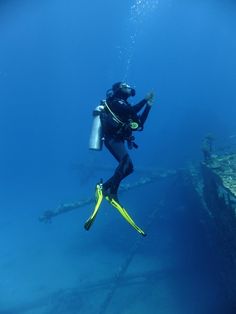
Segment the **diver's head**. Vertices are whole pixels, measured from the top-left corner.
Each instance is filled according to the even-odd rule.
[[[128,97],[133,96],[131,97],[135,96],[136,93],[134,88],[131,87],[131,86],[124,82],[118,82],[112,85],[112,89],[108,91],[107,95],[109,95],[113,97],[119,97],[123,99],[127,100]]]

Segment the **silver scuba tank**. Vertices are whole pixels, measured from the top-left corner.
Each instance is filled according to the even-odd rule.
[[[102,128],[100,116],[101,113],[104,108],[103,102],[100,103],[102,104],[98,106],[94,109],[93,114],[93,120],[91,132],[89,142],[89,149],[94,150],[102,150],[103,141],[102,134]]]

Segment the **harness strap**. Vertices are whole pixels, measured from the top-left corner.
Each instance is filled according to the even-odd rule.
[[[104,102],[104,103],[107,108],[111,114],[113,118],[116,122],[121,124],[123,126],[127,124],[127,123],[124,122],[120,120],[116,114],[111,110],[106,101],[105,99]],[[132,130],[137,130],[139,128],[139,124],[131,119],[129,121],[129,125]]]
[[[113,118],[116,122],[121,124],[122,126],[126,124],[120,120],[115,113],[111,110],[106,101],[104,101],[104,103],[107,108],[113,117]]]

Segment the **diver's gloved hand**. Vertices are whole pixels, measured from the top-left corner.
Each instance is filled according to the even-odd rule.
[[[152,92],[151,92],[147,93],[147,95],[145,96],[145,100],[146,100],[149,106],[152,106],[154,101],[154,93]]]

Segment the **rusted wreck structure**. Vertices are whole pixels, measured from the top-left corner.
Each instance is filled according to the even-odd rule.
[[[198,165],[192,165],[184,169],[169,171],[146,170],[146,175],[141,177],[136,183],[123,186],[123,192],[150,184],[155,184],[169,180],[170,184],[169,194],[159,201],[159,205],[162,209],[169,208],[174,212],[177,208],[181,208],[183,216],[188,219],[193,226],[196,225],[196,238],[202,238],[202,243],[206,248],[207,254],[211,257],[205,260],[203,255],[201,268],[212,277],[212,286],[216,287],[210,305],[197,309],[202,313],[211,313],[209,312],[231,314],[236,313],[236,154],[232,153],[227,153],[223,154],[206,154],[206,158]],[[128,277],[127,270],[132,264],[141,242],[137,241],[131,251],[127,256],[127,260],[120,266],[120,270],[107,286],[107,293],[97,312],[103,314],[109,312],[109,308],[116,298],[115,293],[122,288]],[[48,222],[58,215],[60,215],[84,206],[93,202],[93,198],[87,200],[61,205],[54,210],[48,210],[43,213],[39,219],[43,222]],[[195,256],[197,256],[199,242],[193,239],[191,248],[183,245],[183,255],[180,263],[184,264],[186,257],[190,256],[192,251],[196,250]],[[148,225],[155,225],[161,218],[158,213],[158,208],[154,208],[150,212]],[[144,285],[146,276],[143,275],[144,282],[137,280],[137,285]],[[184,265],[181,275],[188,271]],[[194,262],[194,256],[187,267]],[[167,278],[172,270],[168,270]],[[172,204],[177,204],[175,210]],[[94,285],[100,287],[99,282]],[[200,266],[198,261],[197,269]],[[177,216],[180,214],[176,211]]]

